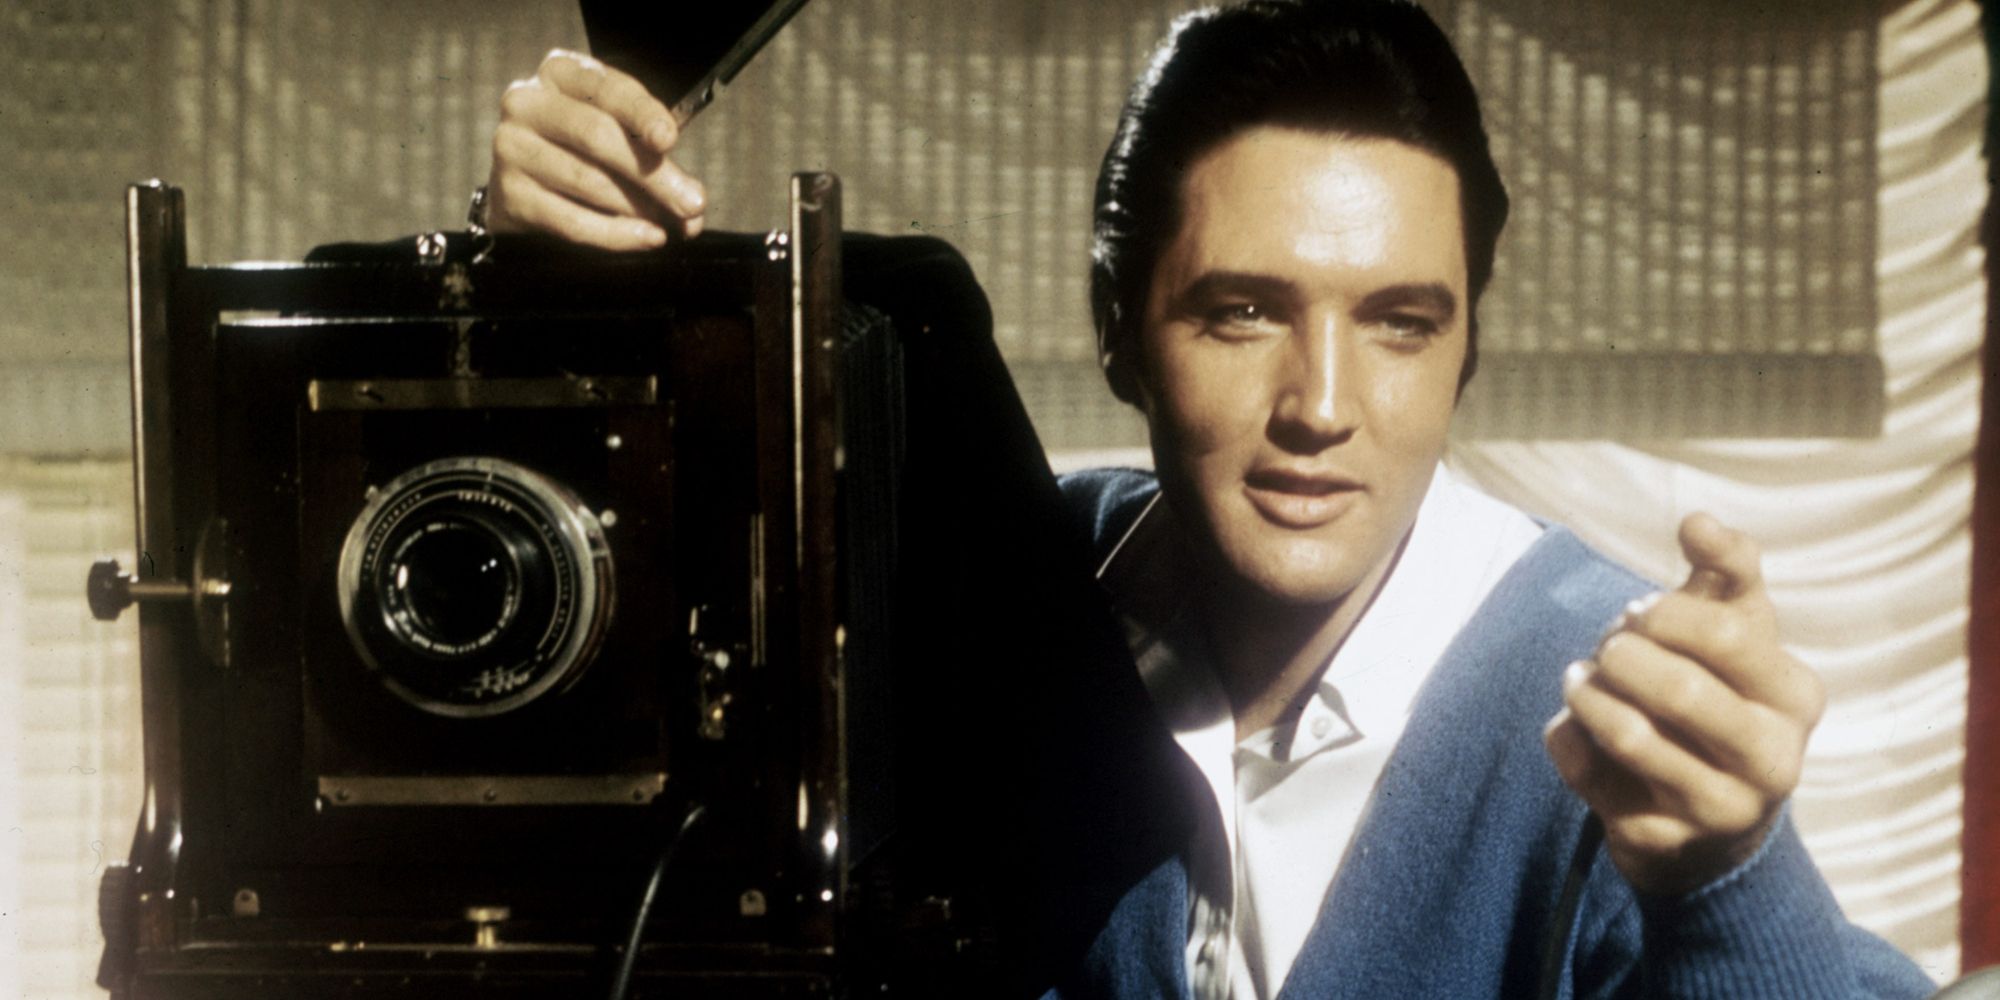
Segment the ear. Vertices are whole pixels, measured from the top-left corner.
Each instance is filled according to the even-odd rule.
[[[1123,334],[1114,309],[1114,314],[1099,337],[1099,362],[1114,396],[1123,402],[1144,409],[1134,353],[1129,347],[1131,338]]]
[[[1114,396],[1124,403],[1142,407],[1137,375],[1131,362],[1124,353],[1112,350],[1104,350],[1100,356],[1100,363]]]

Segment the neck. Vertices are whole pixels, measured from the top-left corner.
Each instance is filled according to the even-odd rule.
[[[1329,603],[1300,605],[1281,602],[1238,582],[1222,584],[1207,606],[1206,629],[1220,681],[1231,702],[1238,741],[1272,726],[1308,699],[1325,667],[1369,606],[1401,550],[1400,543],[1373,566],[1349,593]]]

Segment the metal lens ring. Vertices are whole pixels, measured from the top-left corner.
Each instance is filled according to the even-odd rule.
[[[359,656],[391,692],[424,711],[451,717],[491,716],[511,711],[575,682],[595,654],[612,609],[610,552],[600,522],[570,490],[548,477],[510,461],[482,456],[437,460],[409,470],[371,494],[341,547],[337,584],[343,624]]]

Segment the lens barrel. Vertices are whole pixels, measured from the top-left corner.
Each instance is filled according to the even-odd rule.
[[[484,456],[435,460],[407,471],[372,494],[342,543],[337,582],[342,621],[359,656],[392,693],[425,712],[452,717],[481,717],[508,713],[575,682],[594,657],[613,607],[611,554],[600,522],[571,491],[551,478],[510,461]]]

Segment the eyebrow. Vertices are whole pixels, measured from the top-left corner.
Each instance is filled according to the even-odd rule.
[[[1291,282],[1272,276],[1246,272],[1226,271],[1208,271],[1182,289],[1174,298],[1175,305],[1181,309],[1216,298],[1239,296],[1269,300],[1278,299],[1289,301],[1295,298],[1297,293]]]

